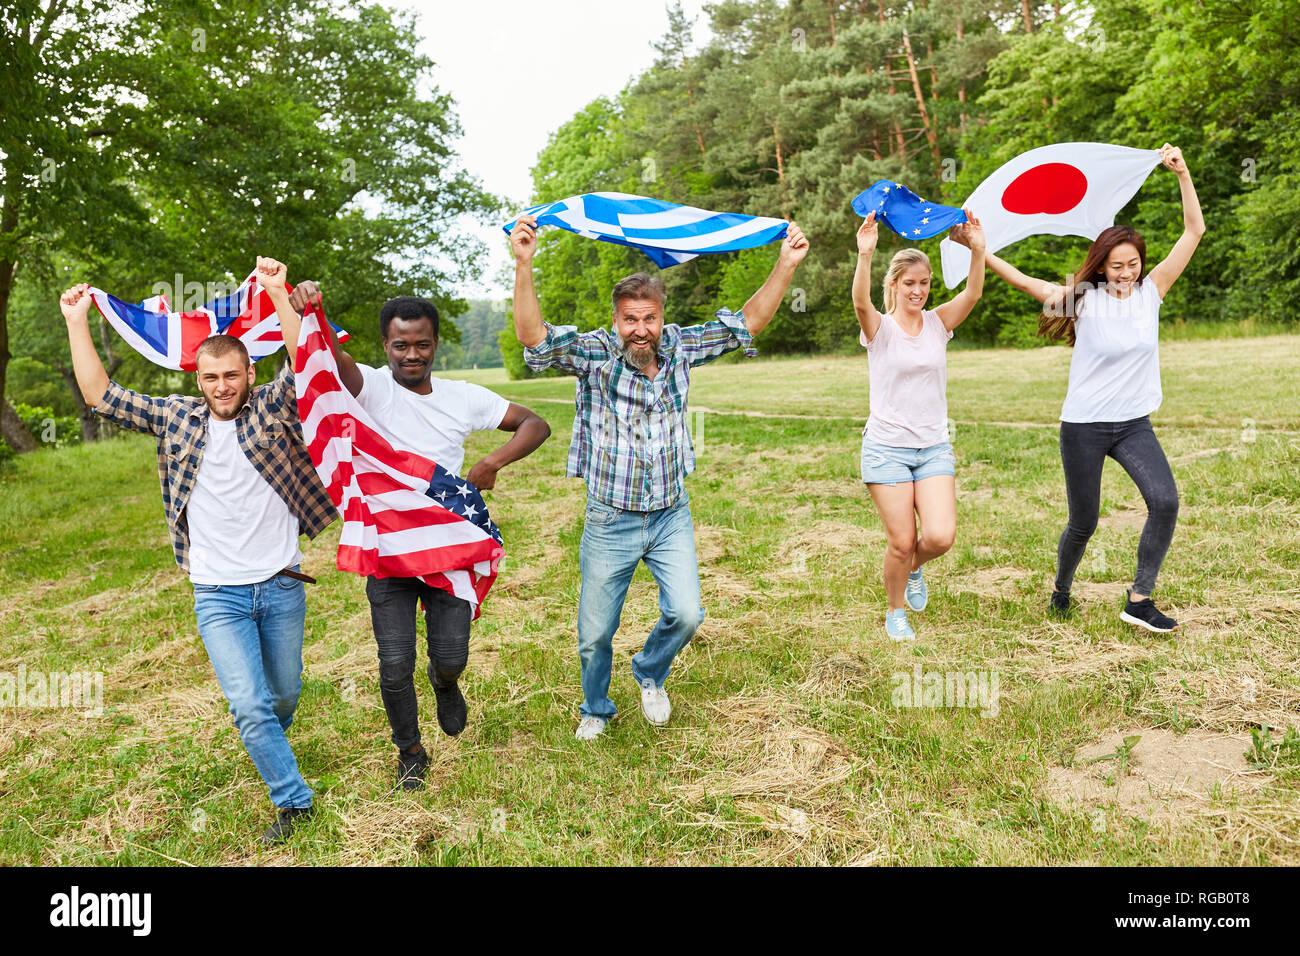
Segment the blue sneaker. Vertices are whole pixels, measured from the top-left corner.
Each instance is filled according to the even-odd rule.
[[[915,634],[908,621],[906,612],[903,608],[887,611],[885,626],[888,636],[895,641],[902,641],[914,639]]]
[[[918,612],[924,610],[928,602],[928,591],[923,576],[922,571],[920,568],[910,573],[907,581],[905,593],[906,602],[911,609]]]

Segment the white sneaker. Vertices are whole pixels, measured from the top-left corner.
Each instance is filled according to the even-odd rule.
[[[590,740],[602,734],[606,730],[607,720],[598,717],[586,716],[581,719],[574,736],[580,740]]]
[[[653,725],[660,726],[668,723],[671,713],[671,704],[665,690],[654,685],[653,681],[647,678],[641,684],[641,709],[648,722]]]

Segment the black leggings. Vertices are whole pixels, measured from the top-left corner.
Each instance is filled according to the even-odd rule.
[[[1139,540],[1137,568],[1132,591],[1150,595],[1174,533],[1179,505],[1178,492],[1168,461],[1153,431],[1148,415],[1126,422],[1060,423],[1060,446],[1069,506],[1069,521],[1058,543],[1058,570],[1055,588],[1058,593],[1068,593],[1086,546],[1098,523],[1102,470],[1106,456],[1114,458],[1135,482],[1145,501],[1149,513]]]
[[[367,578],[366,592],[371,608],[372,624],[378,648],[381,694],[392,732],[393,743],[402,750],[420,742],[417,699],[413,678],[417,654],[416,611],[418,600],[424,603],[429,662],[427,672],[431,683],[442,686],[455,681],[467,665],[472,608],[468,602],[426,584],[419,578]]]

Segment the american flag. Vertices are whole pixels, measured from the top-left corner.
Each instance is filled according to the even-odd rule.
[[[784,237],[788,227],[786,220],[732,213],[720,213],[646,197],[616,192],[596,192],[571,197],[527,208],[523,214],[536,216],[538,227],[553,225],[589,238],[636,248],[662,268],[685,262],[702,254],[730,252],[760,246]],[[507,235],[512,231],[517,219],[502,226]]]
[[[505,548],[477,488],[429,459],[393,445],[381,435],[365,411],[341,383],[337,362],[322,331],[323,314],[310,305],[303,320],[295,364],[297,397],[305,442],[323,483],[344,519],[337,557],[338,569],[378,577],[417,577],[472,604],[475,619],[496,575]]]
[[[242,339],[253,362],[280,349],[283,342],[274,306],[265,290],[258,284],[255,271],[230,295],[215,298],[194,311],[173,312],[165,296],[155,296],[137,305],[131,305],[97,288],[90,288],[91,301],[108,322],[131,347],[154,363],[173,370],[195,371],[195,352],[204,339],[223,332]],[[347,341],[348,333],[335,328],[340,341]]]

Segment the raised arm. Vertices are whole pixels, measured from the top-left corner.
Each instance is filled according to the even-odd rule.
[[[277,260],[259,256],[257,260],[257,280],[266,291],[276,309],[286,350],[292,364],[294,360],[301,331],[301,314],[309,303],[319,306],[321,301],[319,287],[309,279],[299,283],[291,297],[286,291],[287,266]],[[337,362],[342,382],[352,395],[357,396],[363,387],[364,380],[353,358],[341,349],[329,321],[324,321],[323,331]]]
[[[513,436],[504,444],[475,464],[466,476],[469,482],[481,490],[494,489],[497,473],[501,468],[530,454],[546,441],[551,432],[548,424],[539,415],[522,405],[510,403],[506,413],[498,427],[499,430],[513,432]]]
[[[60,305],[67,327],[74,372],[79,388],[86,403],[93,409],[99,404],[109,386],[109,377],[95,348],[89,326],[88,314],[92,302],[88,284],[82,283],[68,289],[60,298]]]
[[[1206,230],[1204,218],[1190,174],[1180,149],[1167,143],[1162,148],[1162,162],[1178,176],[1182,202],[1184,230],[1167,257],[1150,271],[1149,277],[1155,284],[1161,298],[1165,296],[1171,286],[1183,272]]]
[[[880,327],[881,316],[871,301],[871,263],[878,240],[878,226],[873,209],[867,216],[857,232],[858,257],[852,285],[852,298],[855,311],[864,336],[868,342],[873,340]]]
[[[517,338],[526,347],[538,346],[546,339],[546,332],[535,290],[532,262],[537,246],[536,227],[536,218],[529,215],[520,215],[510,236],[510,244],[515,260],[515,278],[513,300],[513,320]]]
[[[965,210],[968,222],[953,227],[952,233],[961,233],[971,251],[970,270],[965,288],[954,298],[939,306],[935,310],[946,329],[951,332],[965,320],[981,297],[984,283],[985,259],[985,239],[981,223],[970,210]]]
[[[1005,261],[988,251],[984,255],[985,265],[1010,285],[1042,302],[1064,293],[1064,287],[1060,285],[1026,275]],[[949,238],[956,243],[970,247],[970,235],[955,229],[950,232]]]
[[[742,309],[750,335],[758,335],[771,320],[779,307],[796,269],[807,253],[809,246],[808,241],[797,225],[791,221],[781,246],[777,262],[762,286],[751,296]]]

